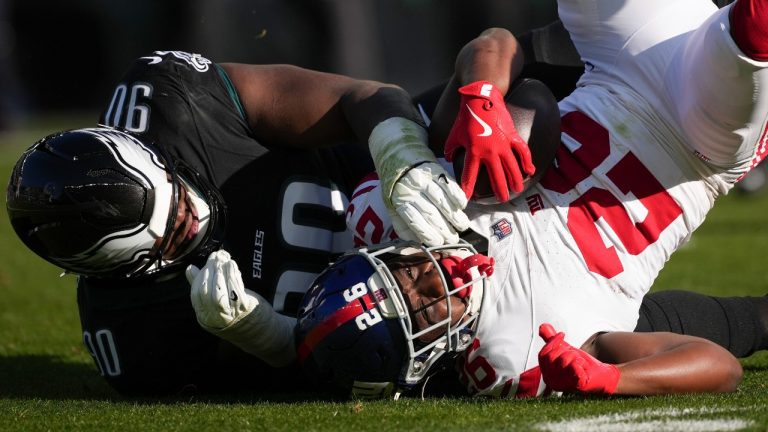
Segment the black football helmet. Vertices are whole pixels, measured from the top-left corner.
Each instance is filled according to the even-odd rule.
[[[91,128],[67,131],[47,136],[26,150],[13,169],[7,190],[6,203],[11,225],[24,244],[41,257],[69,272],[96,277],[131,277],[154,273],[162,268],[188,263],[190,259],[205,256],[219,247],[224,228],[225,208],[218,191],[197,173],[181,162],[173,160],[159,149],[136,136],[114,128]],[[178,206],[181,187],[185,187],[203,208],[200,236],[189,249],[178,254],[172,261],[163,258],[163,252],[172,236]]]

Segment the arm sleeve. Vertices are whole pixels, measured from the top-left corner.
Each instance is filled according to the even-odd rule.
[[[548,25],[534,29],[518,37],[519,42],[524,51],[526,63],[544,63],[556,66],[560,66],[579,67],[583,66],[580,56],[573,43],[568,32],[560,20],[556,20]]]
[[[226,340],[245,351],[261,359],[273,367],[286,367],[295,361],[296,355],[293,334],[296,319],[277,313],[265,299],[250,290],[246,290],[246,295],[255,298],[259,304],[253,311],[231,325],[222,329],[203,327],[209,332],[221,338]]]

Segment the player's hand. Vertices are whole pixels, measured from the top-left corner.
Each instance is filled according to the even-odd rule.
[[[612,394],[616,391],[621,374],[619,369],[614,365],[601,362],[582,350],[574,347],[564,341],[564,333],[555,331],[551,324],[545,323],[540,326],[539,333],[546,344],[539,353],[539,364],[543,379],[547,386],[556,391],[589,393]]]
[[[395,183],[390,198],[392,208],[389,208],[394,229],[402,239],[419,241],[429,246],[433,246],[459,242],[459,232],[466,230],[469,226],[469,221],[463,210],[467,203],[464,193],[439,164],[430,162],[413,167]]]
[[[374,129],[369,138],[369,147],[380,178],[384,203],[392,219],[393,227],[401,239],[418,241],[431,246],[457,242],[459,238],[457,234],[469,228],[469,220],[463,210],[467,203],[466,196],[458,185],[439,164],[427,145],[427,134],[424,128],[412,121],[403,118],[395,117],[382,122]]]
[[[509,185],[513,191],[518,193],[523,190],[523,174],[520,170],[520,165],[528,176],[535,174],[535,168],[528,145],[518,134],[501,92],[488,81],[478,81],[459,88],[461,99],[460,110],[447,139],[444,150],[446,159],[452,163],[456,152],[460,147],[465,149],[464,167],[462,172],[461,185],[467,197],[471,199],[481,163],[486,168],[494,194],[501,203],[509,200]]]
[[[188,266],[186,270],[186,276],[191,285],[191,299],[198,321],[203,328],[218,330],[224,329],[231,326],[249,314],[259,305],[259,301],[250,290],[245,289],[241,274],[236,263],[225,250],[219,250],[210,254],[204,267],[200,269],[193,265]]]

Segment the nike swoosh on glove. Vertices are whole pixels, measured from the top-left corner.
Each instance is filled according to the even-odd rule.
[[[418,241],[431,246],[458,242],[459,233],[469,228],[469,220],[463,210],[467,203],[465,194],[455,181],[437,162],[436,158],[427,145],[427,134],[425,129],[411,120],[398,117],[393,117],[382,122],[374,128],[369,139],[369,148],[380,179],[384,203],[392,219],[393,226],[400,239]]]
[[[501,92],[488,81],[477,81],[460,88],[461,101],[459,113],[447,138],[444,151],[446,159],[452,162],[459,147],[465,150],[465,158],[461,181],[461,186],[467,197],[471,199],[481,163],[486,168],[494,194],[501,203],[509,200],[509,184],[514,192],[520,193],[523,189],[523,176],[520,170],[520,164],[528,176],[535,174],[535,168],[528,145],[518,134]]]
[[[543,379],[547,386],[556,391],[605,394],[609,395],[615,393],[620,379],[621,372],[615,365],[603,363],[584,351],[574,347],[564,341],[564,333],[555,331],[552,325],[545,323],[539,327],[539,334],[546,343],[539,353],[539,364]]]

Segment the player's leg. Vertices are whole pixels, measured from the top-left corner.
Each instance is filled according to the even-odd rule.
[[[115,390],[125,395],[137,396],[219,392],[271,392],[295,389],[302,385],[301,375],[291,368],[273,368],[207,332],[199,326],[190,302],[189,287],[185,280],[180,283],[174,279],[142,286],[129,281],[110,281],[107,285],[89,286],[81,279],[78,289],[78,303],[84,343],[93,358],[97,370]]]
[[[768,349],[768,297],[715,297],[687,291],[671,290],[651,293],[645,296],[641,306],[639,319],[635,331],[642,332],[664,331],[701,337],[712,341],[722,346],[738,357],[746,357],[759,350]]]
[[[654,86],[658,89],[658,72],[666,67],[674,53],[662,48],[661,44],[695,28],[717,8],[712,3],[696,0],[558,0],[558,13],[586,67],[582,83],[597,82],[603,84],[618,83],[635,87],[638,93],[644,94],[647,90],[641,87]]]
[[[670,112],[684,136],[699,156],[716,166],[739,169],[733,176],[741,174],[749,167],[750,160],[759,161],[760,154],[754,159],[756,146],[763,135],[768,114],[768,95],[764,89],[768,87],[768,31],[768,8],[764,0],[741,0],[716,12],[699,28],[690,34],[672,62],[664,79],[664,91],[667,95]]]
[[[85,347],[91,354],[98,371],[114,389],[125,395],[152,395],[171,394],[196,389],[207,384],[205,377],[210,370],[214,370],[219,342],[215,337],[205,332],[197,323],[189,301],[188,287],[184,290],[160,284],[154,293],[147,290],[101,286],[89,287],[82,280],[78,287],[78,304]]]

